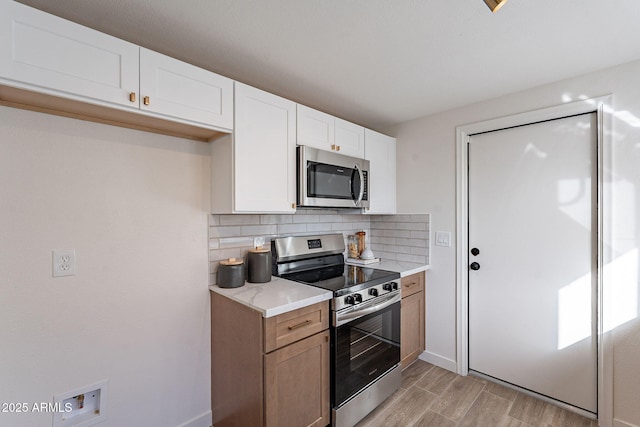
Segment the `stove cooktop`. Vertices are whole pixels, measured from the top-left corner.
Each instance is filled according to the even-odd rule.
[[[287,279],[333,291],[335,297],[336,297],[363,289],[399,279],[400,273],[366,267],[349,265],[341,265],[335,265],[322,268],[286,274],[282,276]]]
[[[307,236],[293,236],[273,239],[271,243],[272,253],[272,270],[274,275],[295,281],[332,291],[335,298],[364,289],[400,279],[400,273],[372,268],[368,266],[344,265],[344,254],[345,248],[343,235],[339,233],[334,234]]]

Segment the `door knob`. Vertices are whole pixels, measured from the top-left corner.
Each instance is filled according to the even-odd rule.
[[[473,248],[471,249],[471,253],[474,257],[475,256],[479,255],[480,252],[478,248]]]
[[[474,262],[470,264],[471,271],[472,270],[479,270],[480,268],[480,264],[476,262]]]

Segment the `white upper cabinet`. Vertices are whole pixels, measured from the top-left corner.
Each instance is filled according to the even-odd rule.
[[[130,93],[137,93],[139,74],[139,46],[130,43],[12,1],[2,0],[0,6],[0,78],[10,84],[25,88],[23,84],[34,85],[36,90],[52,94],[62,93],[66,97],[85,97],[97,101],[133,108],[139,108],[137,102],[130,102]]]
[[[235,81],[235,124],[233,136],[224,137],[212,143],[212,213],[294,213],[296,208],[296,106],[294,102],[243,84]]]
[[[365,128],[338,118],[335,118],[335,144],[340,153],[354,157],[363,158],[365,154]]]
[[[335,126],[334,117],[330,115],[299,104],[297,106],[297,141],[298,145],[305,145],[324,150],[330,151],[335,149]]]
[[[236,128],[234,134],[235,156],[234,160],[236,183],[235,203],[237,212],[268,212],[291,213],[295,211],[296,195],[296,106],[294,102],[240,83],[235,82],[235,110]]]
[[[364,128],[320,111],[298,104],[297,109],[297,145],[305,145],[327,151],[335,151],[350,156],[360,158],[364,158]]]
[[[140,48],[140,109],[206,124],[226,129],[233,129],[233,80],[192,65],[144,48]]]
[[[115,124],[122,124],[163,133],[191,136],[206,140],[208,135],[231,131],[233,127],[233,80],[55,16],[10,0],[0,0],[0,85],[13,89],[5,99],[62,113],[70,113],[83,118],[103,119]],[[54,95],[58,101],[44,99],[43,95]],[[30,91],[32,95],[26,95],[14,89]],[[203,132],[199,129],[210,129],[217,132]],[[125,116],[124,111],[139,114]]]
[[[365,129],[365,159],[369,160],[370,164],[369,181],[369,193],[370,207],[364,210],[366,214],[396,214],[396,139],[368,129]]]

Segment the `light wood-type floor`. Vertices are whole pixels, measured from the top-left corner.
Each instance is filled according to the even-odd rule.
[[[472,376],[464,377],[420,360],[403,371],[401,388],[381,405],[360,422],[356,427],[407,427],[411,426],[446,427],[470,426],[477,427],[523,427],[528,426],[551,427],[598,427],[596,422],[506,387]]]

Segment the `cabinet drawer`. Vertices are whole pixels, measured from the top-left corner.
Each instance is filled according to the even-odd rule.
[[[264,319],[265,354],[276,349],[312,335],[324,330],[329,327],[328,317],[329,313],[328,306],[328,301],[318,303],[276,316]]]
[[[401,289],[402,299],[413,294],[424,291],[424,272],[420,272],[409,276],[407,276],[401,279],[402,291]]]

